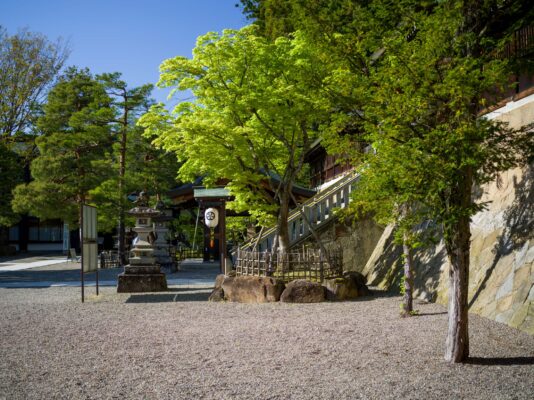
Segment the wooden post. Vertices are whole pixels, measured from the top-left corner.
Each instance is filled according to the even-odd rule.
[[[224,267],[225,263],[226,255],[226,249],[225,226],[225,201],[222,199],[220,208],[219,229],[219,253],[223,255],[220,260],[221,272],[225,273]]]
[[[237,246],[237,250],[236,263],[235,268],[236,266],[236,273],[237,271],[239,275],[240,269],[240,265],[241,267],[240,260],[240,253],[241,251],[239,246]]]
[[[84,257],[83,250],[83,243],[84,239],[83,230],[83,225],[84,221],[83,216],[83,203],[79,204],[80,210],[80,214],[79,218],[80,224],[79,230],[80,240],[80,258],[81,280],[81,302],[84,303],[84,276],[83,263],[84,265],[83,258]]]
[[[304,211],[302,206],[298,204],[295,198],[291,192],[290,194],[292,199],[297,206],[299,210],[302,215],[304,220],[309,227],[312,234],[312,235],[319,245],[320,249],[324,252],[327,259],[329,258],[329,257],[328,253],[324,247],[322,242],[317,233],[314,229],[311,223],[308,219],[305,212]]]
[[[271,256],[270,252],[266,250],[265,253],[265,276],[271,276],[272,274]]]
[[[320,277],[320,283],[322,283],[324,279],[324,269],[323,258],[321,249],[319,249],[319,255]]]

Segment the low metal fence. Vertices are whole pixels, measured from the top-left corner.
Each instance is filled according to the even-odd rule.
[[[182,261],[189,258],[203,258],[203,253],[202,249],[194,249],[186,248],[178,249],[170,247],[170,255],[178,262]]]
[[[235,268],[237,276],[269,276],[287,282],[297,279],[303,279],[315,282],[322,282],[326,279],[341,277],[343,274],[343,260],[341,248],[332,248],[325,250],[305,248],[300,251],[281,254],[277,253],[272,254],[270,251],[258,252],[238,249],[236,256],[236,261]]]

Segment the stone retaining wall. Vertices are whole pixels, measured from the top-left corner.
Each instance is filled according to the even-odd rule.
[[[318,230],[318,234],[320,238],[325,245],[334,245],[341,248],[343,252],[343,271],[362,272],[383,233],[384,229],[376,224],[370,216],[356,220],[350,220],[342,221],[337,219],[327,224]],[[309,242],[316,246],[314,238],[310,237],[305,243]]]

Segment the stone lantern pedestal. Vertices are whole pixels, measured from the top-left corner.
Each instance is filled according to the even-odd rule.
[[[169,245],[166,239],[166,235],[169,230],[166,226],[168,222],[172,220],[172,216],[166,214],[163,203],[161,201],[157,204],[156,208],[161,214],[153,218],[154,226],[154,232],[156,236],[156,239],[153,245],[154,247],[154,252],[153,254],[156,259],[156,263],[166,270],[172,273],[177,271],[176,263],[169,254]]]
[[[129,265],[125,266],[123,273],[118,275],[118,283],[117,292],[121,293],[140,292],[155,292],[167,290],[167,283],[165,274],[161,273],[159,264],[157,264],[154,256],[152,227],[152,219],[160,214],[160,212],[147,206],[143,198],[143,202],[139,201],[137,206],[129,211],[130,214],[136,217],[136,225],[134,229],[138,236],[134,241],[134,246],[130,253],[134,255],[129,258]],[[143,193],[139,197],[141,198],[145,197]]]

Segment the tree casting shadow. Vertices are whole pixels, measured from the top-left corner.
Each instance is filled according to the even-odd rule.
[[[515,198],[511,206],[504,213],[505,226],[503,232],[499,237],[492,251],[495,256],[491,266],[487,269],[484,278],[469,303],[469,307],[472,307],[486,286],[493,272],[501,258],[522,247],[527,240],[531,239],[533,234],[532,227],[534,219],[534,165],[529,165],[523,171],[523,178],[519,183],[517,179],[514,175],[513,182],[515,190]]]
[[[524,365],[534,365],[534,357],[524,356],[526,357],[508,357],[510,358],[502,357],[487,357],[489,358],[481,357],[470,357],[467,361],[468,364],[479,365],[490,365],[501,366]]]
[[[126,301],[126,303],[154,303],[177,302],[207,302],[212,289],[171,289],[165,292],[155,293],[148,293],[132,294]]]

